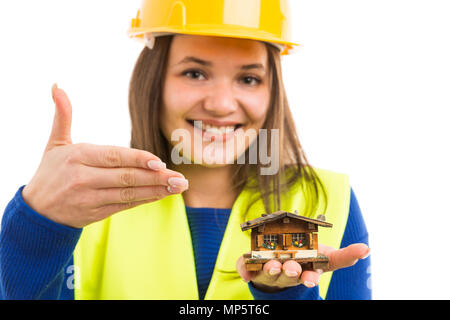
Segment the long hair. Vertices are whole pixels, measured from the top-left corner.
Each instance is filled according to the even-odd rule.
[[[327,197],[323,185],[316,173],[308,161],[298,138],[294,121],[291,114],[282,78],[280,51],[270,44],[265,43],[267,49],[271,92],[268,112],[262,129],[266,129],[268,142],[270,141],[272,129],[278,129],[280,143],[277,144],[279,159],[279,171],[272,175],[261,175],[257,173],[265,166],[260,161],[259,156],[256,164],[249,163],[249,147],[245,153],[245,162],[241,164],[233,164],[235,168],[232,178],[232,188],[239,193],[244,187],[255,192],[258,196],[247,208],[246,212],[260,197],[263,201],[266,212],[282,210],[281,195],[296,183],[299,179],[303,179],[301,185],[306,204],[305,211],[300,214],[307,216],[315,216],[319,203],[319,198],[323,196],[326,205]],[[162,133],[160,126],[160,118],[163,101],[162,95],[164,86],[168,60],[173,35],[158,37],[152,50],[145,47],[138,58],[132,74],[129,91],[129,108],[132,127],[130,147],[149,151],[157,156],[170,167],[172,166],[170,155],[170,144]],[[275,150],[268,149],[268,154],[273,154]],[[253,143],[259,143],[259,135]]]

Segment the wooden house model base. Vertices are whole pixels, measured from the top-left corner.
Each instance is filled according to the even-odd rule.
[[[289,257],[271,258],[255,258],[250,254],[244,254],[244,261],[246,268],[246,270],[251,271],[258,271],[262,270],[264,264],[271,260],[276,260],[283,263],[289,260],[293,260],[300,264],[303,271],[307,270],[324,269],[328,268],[329,261],[328,257],[320,254],[317,255],[317,257],[305,258],[293,258]]]

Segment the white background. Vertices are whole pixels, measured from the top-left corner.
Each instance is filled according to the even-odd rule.
[[[433,0],[339,0],[292,1],[293,38],[304,45],[295,55],[283,58],[285,84],[303,145],[311,162],[315,166],[349,174],[369,230],[372,253],[372,284],[374,299],[450,299],[447,250],[450,216],[448,190],[450,175],[447,166],[450,160],[447,140],[450,135],[448,110],[450,106],[450,34],[450,2]],[[73,105],[72,137],[74,142],[128,146],[130,138],[130,124],[127,102],[128,84],[133,66],[142,46],[126,37],[130,19],[135,15],[141,1],[81,0],[74,1],[48,0],[0,1],[0,134],[1,138],[0,175],[0,215],[18,188],[29,181],[38,165],[50,131],[54,110],[49,89],[55,81],[68,93]]]

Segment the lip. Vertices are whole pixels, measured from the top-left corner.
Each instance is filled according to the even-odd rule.
[[[217,126],[233,126],[242,125],[242,123],[234,121],[222,121],[214,119],[187,119],[188,122],[199,121],[201,121],[203,126],[203,124],[205,124]]]
[[[219,134],[220,133],[215,133],[207,132],[198,128],[193,125],[193,120],[187,120],[187,123],[192,127],[194,131],[194,135],[197,134],[201,136],[203,141],[207,141],[211,142],[218,141],[226,141],[232,138],[237,135],[241,131],[243,131],[243,127],[240,123],[211,121],[200,120],[198,121],[202,121],[202,125],[207,124],[219,126],[233,126],[240,125],[239,127],[231,132]]]

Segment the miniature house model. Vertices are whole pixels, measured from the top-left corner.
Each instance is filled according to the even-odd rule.
[[[241,224],[241,230],[244,231],[251,229],[251,254],[244,255],[247,270],[257,271],[262,269],[263,264],[269,260],[276,259],[282,262],[289,260],[294,260],[302,264],[303,269],[314,269],[323,267],[323,264],[328,264],[328,258],[318,254],[318,226],[325,227],[332,227],[332,224],[325,222],[324,216],[319,216],[320,219],[313,219],[301,216],[297,214],[281,211],[268,214],[264,214],[259,218]]]

